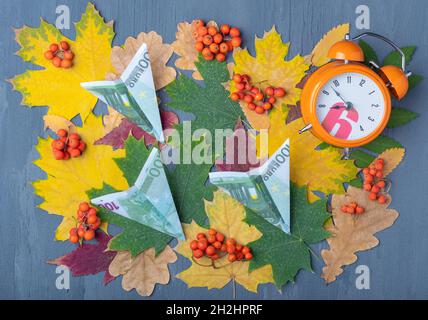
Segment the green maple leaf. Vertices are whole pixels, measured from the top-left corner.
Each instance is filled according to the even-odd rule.
[[[238,118],[244,116],[238,103],[231,100],[228,92],[222,85],[231,79],[225,62],[220,63],[216,61],[206,61],[200,56],[198,62],[194,62],[204,81],[203,85],[198,84],[192,79],[182,74],[174,81],[165,88],[171,100],[166,104],[173,108],[192,113],[196,116],[192,123],[192,129],[206,128],[214,136],[215,129],[233,129]]]
[[[120,234],[115,236],[109,243],[109,249],[116,251],[130,251],[133,257],[148,249],[154,247],[156,254],[162,252],[165,247],[172,239],[172,237],[149,227],[132,220],[99,207],[99,215],[102,220],[121,227],[123,230]],[[134,184],[150,153],[146,147],[143,139],[138,141],[131,135],[125,142],[126,158],[116,159],[115,160],[122,171],[130,186]],[[120,191],[105,184],[101,190],[93,189],[88,192],[88,196],[92,199],[104,195]]]
[[[173,82],[166,89],[170,99],[168,106],[194,114],[195,119],[191,121],[192,129],[207,129],[214,138],[215,129],[233,129],[238,118],[244,116],[239,104],[230,100],[228,91],[222,85],[230,79],[226,64],[215,61],[207,61],[200,57],[199,61],[195,63],[204,80],[203,85],[198,84],[192,79],[182,74]],[[205,187],[207,178],[214,161],[214,155],[210,164],[177,164],[174,170],[167,173],[174,200],[182,222],[189,223],[194,220],[200,225],[207,226],[207,219],[204,207],[204,199],[210,200],[216,187],[211,186]],[[181,141],[181,153],[184,152],[183,141]],[[182,127],[177,128],[182,132]]]
[[[298,188],[295,184],[291,184],[291,234],[287,234],[278,228],[268,222],[259,215],[248,209],[245,220],[248,224],[253,225],[264,235],[257,240],[248,244],[255,257],[251,260],[249,270],[254,270],[268,264],[272,265],[273,277],[276,285],[279,289],[288,282],[293,281],[295,276],[300,269],[311,271],[311,250],[309,245],[322,241],[330,235],[323,227],[324,223],[330,216],[326,211],[326,200],[319,200],[313,203],[307,202],[307,187]]]

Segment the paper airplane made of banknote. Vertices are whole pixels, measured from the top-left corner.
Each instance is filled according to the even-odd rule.
[[[177,212],[159,153],[158,149],[153,148],[134,185],[126,191],[109,194],[92,199],[91,202],[108,210],[152,228],[181,240],[185,240],[185,238]]]
[[[144,42],[118,80],[112,81],[104,81],[82,82],[81,86],[96,96],[105,103],[111,106],[116,110],[128,118],[148,133],[152,135],[160,142],[165,142],[162,127],[153,78],[147,46]]]
[[[225,191],[241,203],[261,216],[266,220],[286,233],[290,233],[290,171],[289,167],[290,163],[290,158],[289,139],[283,143],[283,144],[262,166],[247,172],[213,172],[209,173],[210,182],[219,187]]]

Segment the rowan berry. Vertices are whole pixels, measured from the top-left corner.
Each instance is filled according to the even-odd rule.
[[[209,26],[207,30],[209,35],[213,36],[217,34],[218,32],[217,28],[214,26]]]
[[[195,249],[197,250],[193,250],[193,256],[197,259],[201,258],[203,255],[203,251],[199,249]]]
[[[377,199],[377,194],[372,192],[369,194],[369,199],[373,201]]]
[[[59,57],[55,56],[52,60],[52,64],[56,67],[60,67],[61,65],[61,59]]]
[[[213,43],[213,39],[211,35],[205,35],[203,39],[203,43],[208,46],[212,44]]]
[[[214,43],[218,44],[222,43],[223,39],[223,36],[219,33],[218,33],[214,35],[213,38]]]
[[[90,208],[90,206],[88,202],[83,202],[79,204],[78,210],[83,213],[87,212]]]
[[[236,245],[227,245],[227,249],[226,249],[229,254],[234,253],[236,249],[235,246]]]
[[[92,240],[95,236],[95,231],[91,229],[87,229],[89,230],[86,230],[84,235],[84,239],[88,241]]]
[[[240,100],[239,99],[239,95],[236,93],[232,93],[230,96],[231,100],[236,101]]]
[[[240,46],[242,42],[241,38],[239,37],[233,37],[231,41],[232,47],[240,47]]]
[[[209,46],[210,51],[215,54],[219,52],[219,48],[218,44],[215,43],[211,43]]]
[[[200,239],[202,240],[199,240],[198,244],[198,248],[201,250],[205,250],[207,248],[208,244],[206,240]]]
[[[357,209],[356,207],[355,211],[357,214],[361,214],[365,212],[365,209],[363,207],[357,206]]]
[[[55,150],[53,151],[54,155],[54,156],[56,160],[60,160],[64,159],[65,155],[65,153],[63,151],[59,150]]]
[[[59,129],[56,134],[60,137],[66,137],[68,133],[67,132],[65,129]]]
[[[248,260],[252,260],[253,256],[250,252],[249,252],[245,254],[245,259]]]
[[[190,249],[194,250],[198,249],[198,241],[196,240],[192,240],[192,242],[190,242]]]
[[[71,157],[75,158],[80,156],[81,155],[81,151],[78,149],[73,149],[69,152]]]
[[[44,53],[44,57],[49,60],[52,60],[54,57],[54,53],[51,51],[49,50]]]
[[[221,44],[220,42],[219,49],[220,52],[225,54],[226,53],[229,51],[229,46],[224,42],[222,42]]]
[[[204,36],[208,34],[208,30],[205,26],[201,26],[197,28],[197,32],[199,36]]]
[[[198,241],[199,240],[204,239],[206,239],[206,235],[203,233],[198,233],[197,236]]]
[[[49,50],[53,53],[56,53],[59,49],[59,48],[58,44],[53,43],[49,46]]]
[[[239,37],[240,35],[241,34],[239,29],[235,27],[234,27],[230,29],[229,33],[231,37]]]
[[[265,90],[266,95],[270,96],[274,95],[274,88],[270,87],[267,87]]]
[[[264,97],[263,93],[259,92],[255,95],[254,99],[257,101],[261,101],[265,98]]]
[[[195,44],[195,48],[198,52],[202,52],[203,48],[204,50],[204,45],[202,41],[197,41]]]
[[[255,110],[257,106],[253,103],[248,103],[247,106],[250,110]]]
[[[241,251],[244,255],[251,252],[249,247],[247,246],[243,246],[242,251]]]
[[[259,114],[263,114],[265,111],[265,109],[263,107],[259,106],[257,106],[255,110],[255,112]]]
[[[220,248],[221,250],[222,244],[222,243],[218,241],[215,241],[213,244],[214,248],[219,250]]]
[[[371,190],[372,192],[377,194],[378,193],[380,192],[380,188],[376,185],[374,185]]]
[[[228,24],[224,24],[220,27],[220,30],[224,35],[228,35],[231,29],[229,25]]]
[[[80,134],[74,133],[70,135],[69,136],[70,141],[72,139],[79,140],[82,138],[78,135]]]
[[[270,110],[272,108],[272,104],[268,102],[265,102],[263,105],[264,110]]]
[[[244,97],[244,101],[248,103],[252,103],[254,99],[254,97],[250,95],[245,95]]]
[[[233,254],[229,254],[228,257],[228,261],[233,263],[233,261],[234,263],[237,259],[236,255],[232,253]]]
[[[363,187],[365,189],[363,190],[370,191],[371,191],[372,187],[373,186],[369,183],[365,183]]]
[[[284,89],[280,87],[276,88],[274,90],[274,96],[277,97],[284,97],[286,93],[285,89]]]
[[[233,81],[236,83],[240,83],[242,82],[242,78],[240,74],[234,74],[233,77]]]
[[[72,236],[71,234],[69,238],[70,242],[75,243],[76,243],[80,240],[79,239],[78,235],[74,235],[74,233]]]
[[[377,182],[377,186],[380,188],[385,188],[386,184],[384,180],[381,180]]]
[[[69,46],[68,42],[64,41],[61,41],[60,44],[61,49],[64,50],[69,50],[70,46]]]
[[[379,204],[385,204],[387,200],[387,199],[384,195],[380,195],[382,196],[379,196],[378,201]]]
[[[211,255],[215,254],[215,249],[214,247],[210,245],[211,246],[209,246],[205,249],[205,253],[209,256],[213,256]]]

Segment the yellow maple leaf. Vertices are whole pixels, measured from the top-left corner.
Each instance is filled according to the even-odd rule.
[[[15,76],[11,81],[15,89],[21,92],[23,96],[22,104],[29,106],[49,106],[48,114],[58,115],[70,120],[79,113],[84,121],[97,102],[97,98],[80,86],[80,82],[103,80],[107,72],[112,72],[113,68],[110,61],[111,44],[114,34],[112,21],[106,24],[93,4],[89,3],[80,21],[75,24],[76,32],[76,41],[65,38],[55,26],[42,20],[38,28],[24,27],[16,30],[16,40],[21,47],[17,53],[25,61],[30,62],[43,68],[42,70],[28,70],[23,74]],[[72,68],[68,69],[54,67],[51,62],[44,57],[44,53],[51,43],[58,43],[62,40],[67,41],[75,55]]]
[[[334,193],[339,195],[344,193],[343,183],[354,179],[359,170],[354,164],[352,160],[343,160],[340,149],[332,147],[328,147],[322,150],[315,150],[323,142],[309,132],[299,134],[298,130],[304,127],[304,123],[302,117],[286,124],[286,120],[289,110],[286,106],[281,108],[276,108],[270,112],[271,124],[269,129],[268,150],[268,154],[271,155],[281,146],[286,139],[290,138],[290,152],[291,156],[290,169],[290,179],[300,187],[308,184],[308,200],[312,202],[318,199],[312,192],[316,190],[328,194]]]
[[[235,62],[234,72],[240,74],[248,74],[251,78],[252,83],[264,89],[268,86],[283,87],[286,91],[285,97],[278,99],[276,105],[286,104],[295,105],[300,98],[301,89],[295,87],[305,75],[306,70],[308,70],[309,66],[301,55],[296,55],[292,60],[285,60],[289,50],[290,43],[282,43],[281,36],[273,26],[270,31],[265,33],[262,39],[256,37],[255,44],[256,57],[251,56],[247,49],[236,48],[233,55]]]
[[[39,138],[36,148],[41,157],[33,162],[46,173],[47,179],[36,181],[33,184],[36,194],[45,200],[38,206],[49,213],[60,215],[64,217],[63,221],[57,229],[55,237],[58,240],[66,240],[69,235],[69,230],[76,225],[75,216],[79,203],[85,201],[89,201],[86,192],[93,188],[97,189],[101,189],[104,183],[108,184],[118,190],[123,190],[129,187],[121,171],[114,160],[125,156],[125,150],[119,149],[114,151],[111,146],[103,145],[93,145],[93,143],[104,136],[104,128],[102,122],[102,117],[97,117],[91,113],[88,117],[83,127],[75,127],[77,132],[86,143],[87,147],[81,157],[61,161],[57,160],[53,157],[51,145],[53,139],[49,137],[46,139]]]
[[[344,23],[346,24],[341,24],[329,30],[317,44],[314,48],[311,54],[311,61],[312,65],[317,66],[321,66],[329,62],[330,60],[327,55],[330,48],[335,43],[344,39],[345,35],[349,33],[349,27],[350,27],[349,23]]]
[[[238,283],[250,291],[257,292],[257,288],[259,284],[273,282],[271,265],[268,265],[251,272],[248,272],[249,262],[238,261],[233,263],[228,263],[227,258],[223,257],[218,260],[217,269],[211,266],[207,267],[210,263],[210,259],[206,257],[202,257],[197,263],[193,262],[191,267],[181,272],[177,277],[187,283],[188,287],[194,287],[221,288],[231,281]],[[211,227],[222,233],[227,237],[233,237],[238,243],[245,244],[254,241],[263,236],[254,226],[250,226],[242,221],[245,217],[245,210],[243,205],[222,191],[215,191],[213,202],[205,201],[205,208]],[[187,241],[180,242],[175,250],[187,258],[192,259],[192,252],[189,246],[191,241],[196,238],[196,235],[201,232],[205,233],[208,231],[192,221],[192,224],[183,224],[183,227]]]

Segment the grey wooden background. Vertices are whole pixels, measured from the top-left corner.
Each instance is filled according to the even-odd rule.
[[[292,40],[291,56],[300,52],[307,54],[324,33],[337,24],[348,21],[352,23],[354,35],[359,31],[355,29],[355,8],[360,4],[367,4],[371,11],[371,30],[389,36],[403,46],[417,44],[418,48],[410,69],[428,77],[428,51],[427,23],[428,1],[379,1],[371,0],[341,1],[337,0],[247,1],[240,0],[220,1],[183,1],[163,0],[143,1],[95,0],[96,6],[107,20],[115,19],[116,37],[113,44],[122,44],[127,36],[136,35],[141,31],[157,30],[167,42],[173,42],[177,23],[195,18],[212,19],[237,25],[243,30],[245,43],[252,51],[254,34],[261,35],[275,23],[284,40]],[[35,207],[41,200],[34,196],[29,182],[43,177],[43,173],[31,163],[37,156],[34,148],[38,135],[44,135],[42,120],[45,108],[29,109],[20,105],[21,95],[11,90],[11,86],[2,80],[0,86],[0,299],[140,299],[136,292],[124,292],[118,278],[106,287],[101,283],[102,275],[72,278],[70,291],[58,290],[55,286],[55,267],[44,264],[47,260],[61,255],[71,250],[73,245],[53,241],[54,230],[60,221],[59,217],[49,215]],[[427,274],[428,254],[427,166],[428,152],[426,125],[428,118],[427,101],[428,81],[424,81],[400,104],[421,113],[421,117],[408,126],[386,132],[407,147],[407,157],[392,177],[395,183],[392,191],[393,205],[401,214],[393,227],[379,234],[381,245],[371,251],[360,253],[358,263],[347,268],[345,273],[333,284],[326,286],[319,276],[323,263],[317,256],[313,260],[314,273],[302,272],[298,274],[296,283],[285,287],[281,294],[271,285],[260,286],[258,294],[249,293],[238,286],[237,297],[241,299],[335,299],[428,298],[428,278]],[[13,54],[18,49],[12,28],[26,24],[32,26],[39,25],[39,16],[51,22],[55,22],[55,7],[65,3],[70,7],[72,21],[78,21],[88,1],[63,1],[2,0],[0,6],[0,78],[7,79],[32,67]],[[203,288],[188,289],[184,283],[173,277],[168,286],[158,286],[150,299],[219,299],[232,297],[231,284],[220,290],[207,290]],[[367,265],[371,272],[371,290],[358,290],[355,286],[355,267],[361,264]],[[189,264],[181,258],[171,269],[172,276]],[[373,46],[384,55],[390,50],[376,41]],[[73,27],[64,34],[75,37]],[[324,243],[314,247],[316,252],[325,247]]]

